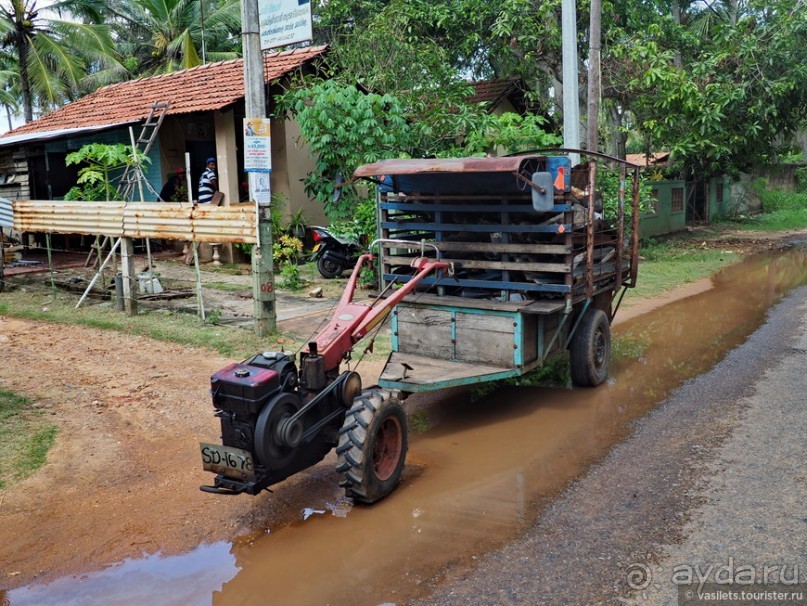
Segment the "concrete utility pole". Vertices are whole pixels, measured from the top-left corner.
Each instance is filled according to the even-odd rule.
[[[270,208],[269,204],[257,205],[258,235],[258,244],[253,248],[252,261],[255,334],[262,336],[276,331],[276,315],[271,232]],[[244,60],[245,108],[246,118],[266,118],[266,110],[263,59],[260,43],[258,0],[242,0],[241,8],[242,30],[242,40]],[[249,173],[250,200],[256,200],[254,173]]]
[[[580,149],[580,121],[578,83],[577,25],[576,20],[576,0],[562,0],[562,46],[563,76],[563,120],[564,148]],[[578,164],[580,160],[579,154],[569,154],[572,166]]]
[[[602,9],[601,0],[591,0],[590,13],[590,44],[588,74],[588,101],[587,124],[587,149],[594,152],[598,151],[599,140],[598,135],[601,87],[601,15]]]

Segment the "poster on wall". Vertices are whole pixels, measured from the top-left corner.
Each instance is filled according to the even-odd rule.
[[[295,43],[312,40],[312,16],[310,0],[258,0],[260,28],[261,49],[266,50]]]
[[[244,118],[244,171],[248,172],[270,173],[272,168],[271,159],[271,141],[270,118]]]

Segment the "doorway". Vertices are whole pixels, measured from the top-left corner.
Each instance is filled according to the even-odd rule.
[[[194,200],[198,199],[198,182],[201,175],[205,168],[207,158],[212,157],[216,157],[216,146],[214,141],[186,141],[186,150],[190,157],[192,193]]]

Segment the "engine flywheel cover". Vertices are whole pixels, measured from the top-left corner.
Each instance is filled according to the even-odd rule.
[[[279,470],[284,468],[294,459],[298,448],[290,448],[280,441],[278,429],[282,423],[296,413],[300,406],[300,401],[297,394],[285,392],[277,395],[264,406],[256,422],[255,435],[255,449],[259,462],[269,470]]]

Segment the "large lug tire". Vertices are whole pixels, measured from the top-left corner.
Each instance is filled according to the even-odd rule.
[[[339,433],[337,470],[344,478],[341,484],[345,489],[346,495],[361,503],[373,503],[389,495],[400,481],[408,445],[406,415],[399,401],[391,396],[389,390],[374,389],[366,391],[354,400],[354,406],[348,411],[342,428]]]
[[[610,325],[607,315],[601,309],[591,308],[585,314],[573,337],[570,347],[570,355],[571,377],[574,384],[580,386],[596,387],[606,381],[610,370],[611,356],[611,344]]]
[[[342,275],[344,267],[339,263],[330,258],[326,255],[322,255],[317,261],[317,267],[320,274],[327,279],[332,279]]]

